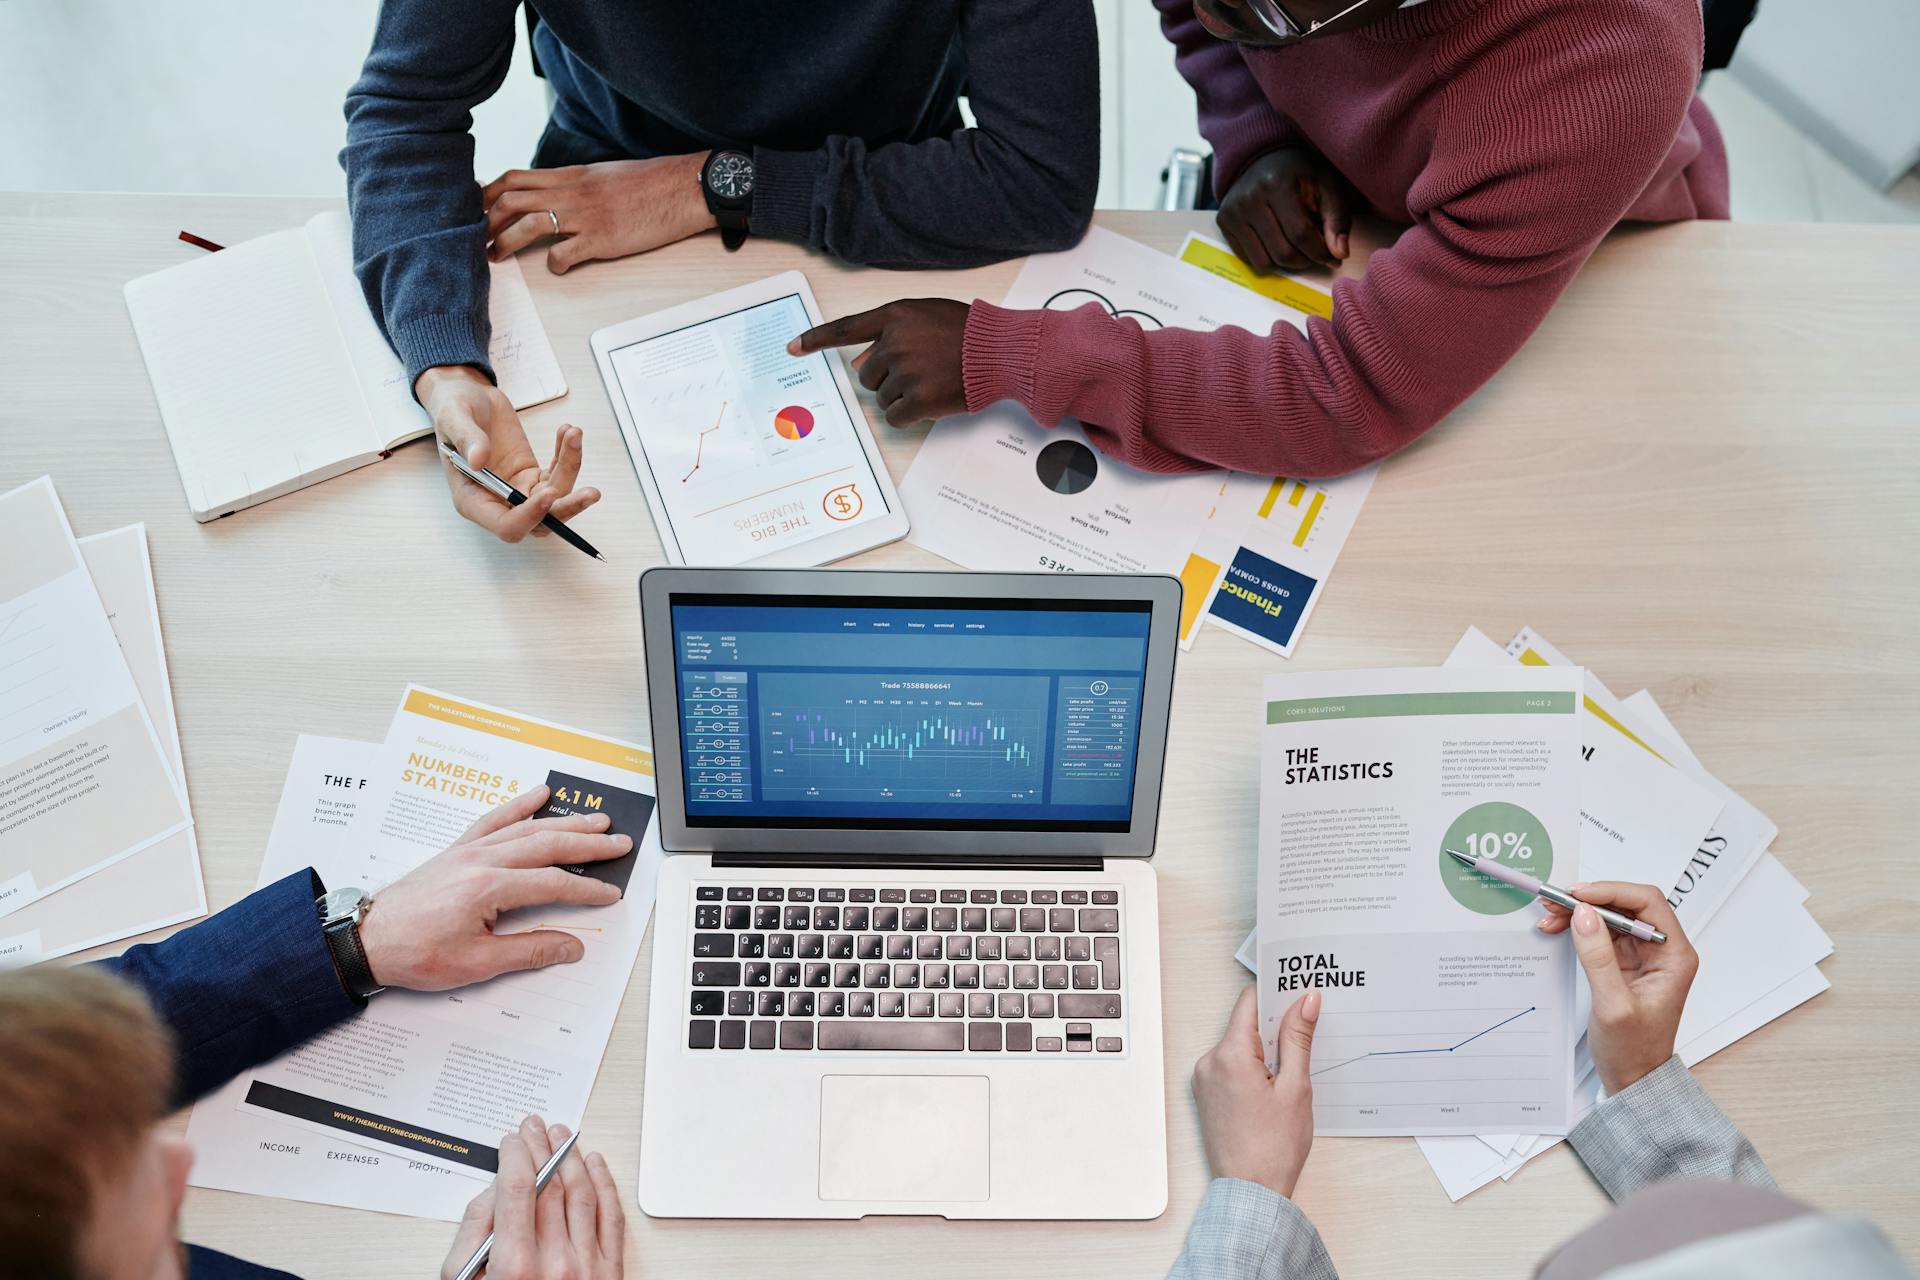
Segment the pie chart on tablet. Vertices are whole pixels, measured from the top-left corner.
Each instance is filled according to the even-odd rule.
[[[810,410],[800,406],[789,406],[779,410],[774,417],[774,428],[779,436],[788,440],[798,440],[806,438],[814,428],[815,422]]]
[[[1036,474],[1043,485],[1056,493],[1071,495],[1083,492],[1092,485],[1098,471],[1096,455],[1084,444],[1071,440],[1059,440],[1046,445],[1035,458]]]

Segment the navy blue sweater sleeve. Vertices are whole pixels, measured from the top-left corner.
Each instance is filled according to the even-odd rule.
[[[437,3],[382,3],[369,56],[346,101],[347,140],[340,159],[346,171],[356,273],[368,304],[413,381],[431,365],[471,365],[494,377],[487,355],[490,332],[484,210],[473,168],[472,108],[498,90],[511,64],[518,0],[463,0],[455,14]]]
[[[357,1013],[362,1006],[342,986],[321,931],[315,901],[322,891],[317,875],[306,869],[255,892],[235,905],[160,942],[132,947],[120,956],[97,963],[140,988],[176,1038],[175,1106],[185,1106],[247,1069],[283,1053]]]
[[[1030,253],[1063,250],[1080,241],[1091,218],[1099,175],[1100,134],[1098,44],[1092,5],[1084,0],[972,0],[960,9],[960,38],[966,55],[968,101],[978,125],[941,138],[871,147],[861,138],[835,135],[816,151],[757,149],[751,228],[755,233],[795,241],[853,263],[885,267],[968,267]]]

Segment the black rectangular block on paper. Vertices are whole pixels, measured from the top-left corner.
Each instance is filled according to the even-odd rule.
[[[571,866],[567,870],[615,885],[624,895],[636,862],[638,850],[655,807],[655,799],[647,794],[584,779],[558,771],[550,771],[547,780],[551,795],[538,817],[604,814],[610,818],[609,833],[630,836],[635,850],[617,859]]]
[[[336,1104],[314,1096],[292,1091],[257,1079],[250,1082],[246,1096],[248,1104],[315,1123],[364,1139],[376,1139],[425,1154],[433,1154],[490,1174],[498,1170],[498,1149],[433,1130]]]

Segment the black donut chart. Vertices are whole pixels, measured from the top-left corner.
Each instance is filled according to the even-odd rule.
[[[1099,469],[1097,455],[1083,443],[1073,440],[1057,440],[1045,446],[1036,457],[1035,470],[1042,484],[1054,492],[1066,495],[1080,494],[1092,485]]]

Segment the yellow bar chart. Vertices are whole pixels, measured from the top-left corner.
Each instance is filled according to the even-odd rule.
[[[1302,481],[1284,477],[1274,477],[1256,512],[1261,519],[1271,519],[1284,491],[1286,505],[1299,510],[1304,505],[1297,527],[1290,541],[1294,547],[1304,547],[1324,506],[1326,498],[1325,490]]]

